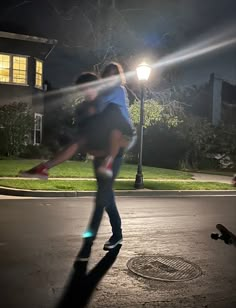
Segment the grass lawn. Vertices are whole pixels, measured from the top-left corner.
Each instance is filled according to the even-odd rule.
[[[92,180],[69,180],[65,181],[57,180],[44,181],[40,180],[16,180],[13,179],[9,180],[0,180],[0,186],[19,188],[23,189],[38,190],[56,190],[79,191],[92,191],[96,190],[96,181]],[[151,181],[145,180],[144,184],[146,189],[155,190],[236,190],[236,188],[234,188],[229,184],[209,182],[183,181]],[[134,181],[117,181],[115,185],[115,190],[133,190]]]
[[[86,162],[68,161],[54,168],[50,172],[50,177],[89,178],[93,178],[93,173],[92,162]],[[19,171],[28,169],[34,166],[41,161],[35,160],[0,160],[0,177],[4,177],[18,176]],[[191,179],[192,176],[191,173],[174,170],[158,168],[143,166],[143,172],[145,179]],[[130,179],[134,179],[136,174],[137,165],[124,164],[121,170],[120,174],[118,178]]]

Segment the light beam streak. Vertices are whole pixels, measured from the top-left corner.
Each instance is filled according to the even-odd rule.
[[[236,34],[235,25],[216,32],[217,34],[208,33],[197,42],[194,42],[190,45],[160,59],[155,63],[151,65],[152,69],[164,68],[188,61],[192,59],[198,58],[203,56],[217,51],[223,49],[227,48],[236,44]],[[84,90],[87,86],[94,87],[98,92],[103,91],[112,87],[119,79],[114,76],[109,78],[103,79],[86,84],[78,86],[78,85],[66,87],[58,90],[51,91],[46,93],[45,96],[69,95],[70,96],[78,99],[84,95]],[[134,78],[136,75],[136,71],[130,71],[125,73],[127,80]],[[35,94],[36,97],[41,95]]]

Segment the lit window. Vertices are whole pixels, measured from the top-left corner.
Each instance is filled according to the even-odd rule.
[[[35,87],[42,88],[43,84],[43,62],[39,60],[36,60],[36,67],[35,82]]]
[[[40,144],[41,144],[42,138],[42,116],[43,118],[42,114],[35,113],[35,117],[34,132],[34,143],[35,145]]]
[[[14,56],[13,57],[13,83],[26,84],[27,82],[27,59],[26,57]]]
[[[0,82],[4,82],[9,83],[10,81],[10,56],[8,55],[0,54]]]
[[[27,57],[23,56],[19,56],[3,54],[0,54],[0,82],[5,83],[13,83],[18,84],[27,85]]]

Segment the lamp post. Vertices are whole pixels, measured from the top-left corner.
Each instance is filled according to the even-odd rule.
[[[151,71],[151,67],[147,64],[144,62],[139,65],[138,66],[136,70],[138,79],[139,79],[141,87],[141,96],[140,115],[140,119],[138,135],[139,144],[138,145],[139,149],[138,156],[138,164],[136,177],[134,186],[136,189],[140,189],[144,188],[143,178],[142,167],[143,146],[143,135],[144,115],[144,90],[145,82],[148,81]]]

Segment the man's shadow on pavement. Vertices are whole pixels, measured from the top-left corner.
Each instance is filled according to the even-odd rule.
[[[97,264],[94,268],[87,273],[87,268],[88,262],[81,261],[79,262],[77,261],[72,272],[68,283],[62,297],[56,307],[57,308],[62,308],[85,307],[88,303],[92,295],[94,290],[102,278],[107,272],[111,267],[115,261],[119,253],[120,249],[122,245],[120,245],[108,252]]]

